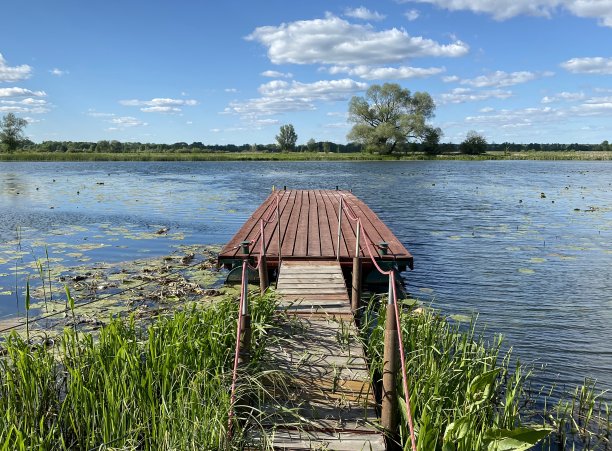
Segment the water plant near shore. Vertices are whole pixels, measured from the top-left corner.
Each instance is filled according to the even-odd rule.
[[[218,449],[240,447],[244,437],[241,431],[260,422],[258,408],[237,405],[232,429],[234,433],[228,436],[229,389],[236,333],[237,303],[229,297],[204,307],[194,307],[158,319],[145,330],[133,320],[114,319],[100,331],[97,339],[67,327],[55,345],[50,338],[37,347],[15,334],[10,335],[1,346],[0,371],[0,449],[180,449]],[[272,325],[276,302],[272,296],[252,298],[253,335],[251,363],[241,372],[238,399],[248,399],[255,407],[267,392],[262,381],[269,382],[273,375],[259,366]]]
[[[547,408],[547,396],[535,400],[529,384],[532,371],[518,362],[511,366],[511,350],[502,353],[502,336],[487,340],[483,331],[476,328],[476,316],[467,323],[450,321],[434,309],[419,307],[416,300],[404,300],[401,324],[404,342],[411,408],[417,434],[418,450],[455,450],[499,449],[526,450],[537,444],[538,449],[610,449],[610,407],[597,393],[593,383],[587,383]],[[364,312],[361,323],[361,331],[368,355],[373,381],[379,381],[383,366],[383,351],[386,304],[373,297]],[[410,443],[405,404],[401,395],[399,399],[400,426],[399,437],[405,449],[410,449]],[[401,384],[397,384],[401,394]]]

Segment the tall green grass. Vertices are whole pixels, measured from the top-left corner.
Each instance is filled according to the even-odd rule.
[[[416,313],[412,307],[401,315],[401,325],[404,341],[411,406],[419,450],[443,450],[470,451],[484,449],[527,449],[550,433],[547,427],[526,427],[520,415],[521,404],[524,400],[524,380],[529,375],[524,373],[519,364],[512,372],[510,366],[510,353],[502,354],[500,350],[501,338],[488,343],[483,335],[478,333],[474,322],[464,328],[451,323],[431,309],[419,309]],[[382,373],[384,333],[386,305],[379,306],[373,299],[365,311],[361,329],[363,333],[374,379],[379,379]],[[410,446],[410,440],[408,435],[405,403],[400,399],[400,437],[406,448]],[[503,448],[513,443],[514,448]],[[397,386],[401,393],[401,383]]]
[[[34,346],[16,334],[9,335],[1,345],[0,370],[0,450],[100,449],[187,450],[240,448],[245,437],[243,432],[260,421],[257,409],[245,405],[258,405],[266,395],[263,379],[270,380],[270,374],[261,373],[259,362],[264,354],[277,303],[271,296],[253,297],[251,307],[253,334],[251,364],[241,370],[238,397],[232,435],[228,436],[228,414],[230,407],[230,390],[236,331],[237,303],[229,298],[203,308],[193,308],[158,319],[145,330],[132,320],[113,319],[96,337],[66,328],[56,344],[51,346]]]

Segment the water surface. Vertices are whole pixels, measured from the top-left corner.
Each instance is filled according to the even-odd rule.
[[[597,379],[601,388],[612,389],[612,245],[612,164],[607,162],[545,162],[541,161],[449,162],[183,162],[0,163],[0,317],[22,313],[23,279],[34,272],[34,260],[44,257],[46,244],[52,266],[127,260],[170,252],[179,244],[202,243],[221,244],[226,243],[275,185],[299,189],[348,188],[367,203],[388,225],[415,257],[415,270],[405,274],[410,293],[450,314],[468,315],[476,311],[489,332],[501,332],[521,360],[547,366],[547,374],[538,376],[537,383],[582,383],[584,375]]]

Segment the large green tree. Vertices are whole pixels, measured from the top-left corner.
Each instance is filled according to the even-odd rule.
[[[23,134],[23,129],[27,126],[28,122],[24,118],[19,118],[12,113],[9,113],[0,120],[0,142],[8,152],[13,152],[25,138]]]
[[[472,155],[476,155],[485,153],[487,149],[488,145],[486,138],[484,136],[473,130],[472,130],[467,133],[465,140],[460,144],[459,149],[462,153]]]
[[[280,131],[276,138],[280,148],[283,151],[287,151],[294,150],[298,137],[292,124],[288,124],[280,126]]]
[[[349,140],[358,142],[364,145],[366,150],[383,154],[389,154],[407,142],[422,142],[426,140],[432,140],[433,135],[441,136],[441,130],[428,125],[428,120],[434,117],[435,103],[429,94],[425,92],[417,92],[413,94],[408,90],[395,83],[386,83],[382,85],[372,85],[367,91],[365,97],[357,96],[353,97],[349,104],[349,121],[355,124],[347,137]]]

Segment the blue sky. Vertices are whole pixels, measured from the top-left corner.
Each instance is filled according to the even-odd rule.
[[[26,133],[32,140],[112,140],[149,142],[272,143],[281,124],[293,123],[302,144],[309,139],[345,142],[350,126],[346,121],[348,100],[354,95],[363,95],[369,85],[395,82],[412,91],[428,91],[438,104],[433,124],[442,128],[445,141],[460,142],[471,129],[482,133],[489,141],[595,143],[612,139],[612,0],[482,0],[276,1],[114,1],[22,0],[2,3],[0,25],[0,115],[11,111],[30,120]]]

